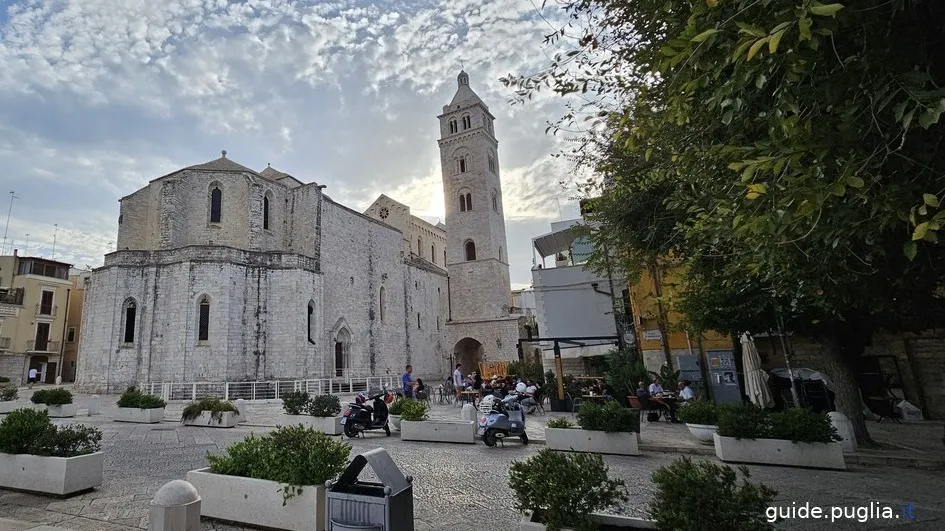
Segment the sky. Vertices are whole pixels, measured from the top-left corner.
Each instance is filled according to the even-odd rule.
[[[559,183],[573,170],[553,155],[564,147],[562,139],[545,133],[546,126],[565,112],[563,100],[547,93],[523,105],[510,103],[515,93],[498,82],[505,74],[531,74],[547,66],[556,51],[541,41],[558,27],[563,17],[556,7],[541,8],[541,0],[409,0],[324,2],[312,0],[0,0],[0,193],[0,221],[7,234],[3,251],[55,258],[83,268],[101,266],[104,254],[115,249],[119,200],[170,171],[218,158],[224,148],[232,160],[260,171],[268,164],[303,181],[324,184],[331,199],[363,212],[381,192],[411,207],[412,213],[434,222],[443,218],[444,209],[437,143],[439,114],[452,97],[461,66],[469,73],[471,85],[496,117],[512,287],[531,285],[532,238],[550,231],[550,222],[578,217],[578,207]]]

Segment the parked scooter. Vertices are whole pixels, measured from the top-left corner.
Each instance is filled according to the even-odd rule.
[[[498,441],[503,443],[506,438],[519,437],[524,444],[529,444],[525,426],[525,415],[516,395],[511,394],[500,401],[494,401],[492,411],[480,418],[478,434],[487,446],[494,447]]]
[[[392,434],[389,425],[389,412],[387,401],[390,395],[386,389],[374,389],[363,395],[359,393],[355,403],[349,403],[349,409],[345,412],[341,421],[343,427],[344,435],[350,438],[355,438],[367,431],[382,429],[388,437]],[[373,405],[368,404],[366,400],[373,400]]]

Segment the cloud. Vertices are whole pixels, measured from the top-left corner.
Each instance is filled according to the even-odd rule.
[[[0,125],[0,183],[17,194],[9,235],[24,243],[29,232],[32,248],[50,253],[57,222],[57,256],[98,265],[117,228],[117,200],[171,170],[212,159],[224,148],[240,163],[261,169],[268,163],[303,180],[326,184],[332,198],[361,209],[382,192],[410,205],[415,214],[438,219],[444,211],[437,145],[437,116],[452,97],[460,62],[470,74],[473,87],[495,114],[510,248],[527,248],[534,231],[557,216],[558,181],[570,170],[549,157],[561,144],[544,134],[545,124],[562,113],[561,101],[548,93],[525,106],[510,106],[511,91],[497,81],[510,72],[532,72],[544,66],[555,50],[541,47],[542,39],[564,15],[551,7],[540,14],[531,0],[498,0],[485,4],[471,0],[315,1],[265,0],[14,0],[0,18]],[[530,283],[530,258],[512,264],[513,282]]]

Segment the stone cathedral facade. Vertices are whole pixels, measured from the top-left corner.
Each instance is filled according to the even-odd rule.
[[[121,199],[117,248],[87,280],[75,387],[86,392],[119,392],[130,385],[148,382],[232,382],[399,375],[407,362],[415,366],[415,374],[434,384],[448,377],[456,361],[471,371],[479,361],[516,360],[521,318],[510,311],[510,284],[494,117],[469,85],[468,74],[460,72],[455,96],[439,117],[441,158],[447,223],[434,225],[410,214],[410,208],[382,194],[363,214],[332,200],[317,183],[307,183],[271,167],[258,172],[234,162],[226,156],[154,179],[145,187]]]

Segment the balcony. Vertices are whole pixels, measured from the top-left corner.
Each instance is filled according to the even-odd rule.
[[[36,305],[36,317],[55,317],[57,313],[57,305],[50,305],[40,303]]]
[[[6,351],[12,349],[12,338],[8,337],[0,337],[0,351]]]
[[[0,289],[0,304],[19,305],[23,305],[24,293],[24,288],[15,288],[13,289]]]
[[[39,341],[29,340],[27,343],[27,352],[59,353],[59,341]]]

